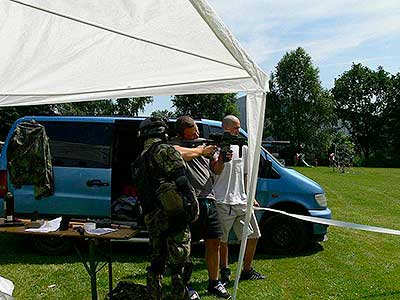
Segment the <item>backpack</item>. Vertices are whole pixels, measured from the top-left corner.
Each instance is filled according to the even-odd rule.
[[[198,216],[198,206],[196,197],[193,195],[194,199],[189,199],[178,192],[175,182],[171,181],[164,172],[164,171],[158,168],[153,154],[156,147],[163,142],[159,142],[153,144],[149,149],[141,154],[136,160],[132,166],[133,181],[138,190],[141,204],[143,204],[143,210],[145,214],[159,207],[163,211],[173,227],[187,224]],[[196,201],[193,205],[192,200]]]

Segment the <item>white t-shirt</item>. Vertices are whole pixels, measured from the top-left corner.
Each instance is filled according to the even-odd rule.
[[[247,152],[248,150],[247,146],[242,146],[242,157],[239,157],[239,145],[231,145],[231,149],[233,152],[232,160],[224,164],[224,168],[223,172],[219,175],[215,175],[215,182],[214,187],[216,200],[222,203],[233,205],[242,204],[247,204],[247,199],[244,182],[244,177],[248,172]]]

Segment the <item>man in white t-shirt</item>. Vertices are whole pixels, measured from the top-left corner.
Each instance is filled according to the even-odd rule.
[[[238,239],[241,239],[245,218],[247,203],[247,198],[246,191],[248,168],[247,155],[247,147],[243,145],[242,154],[240,158],[239,145],[231,145],[232,156],[232,160],[225,164],[224,169],[221,174],[217,175],[214,186],[217,210],[223,227],[223,235],[220,248],[221,258],[221,282],[227,284],[230,280],[230,270],[228,266],[228,246],[227,244],[230,230],[233,229]],[[243,269],[239,280],[249,280],[266,279],[263,275],[253,269],[252,264],[257,244],[258,238],[261,236],[257,221],[253,212],[251,217],[250,224],[252,232],[248,237],[247,245],[245,253]],[[222,123],[224,131],[228,132],[232,135],[239,135],[240,125],[240,120],[236,117],[232,115],[228,115],[223,119]],[[254,206],[258,206],[257,200],[254,200]]]

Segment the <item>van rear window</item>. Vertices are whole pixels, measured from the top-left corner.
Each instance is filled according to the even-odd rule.
[[[111,147],[113,135],[113,125],[105,123],[70,122],[39,122],[46,127],[46,132],[49,140],[52,158],[52,162],[54,166],[90,168],[111,168]]]

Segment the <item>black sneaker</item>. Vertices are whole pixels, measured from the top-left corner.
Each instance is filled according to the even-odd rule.
[[[228,283],[229,285],[231,272],[230,268],[221,268],[220,271],[221,280],[220,280],[222,284],[226,286]]]
[[[224,285],[220,282],[218,282],[217,285],[208,287],[208,291],[209,293],[214,295],[220,298],[226,299],[230,299],[232,297],[226,289]]]
[[[265,279],[265,276],[251,268],[249,271],[242,271],[240,276],[240,280],[260,280]]]

